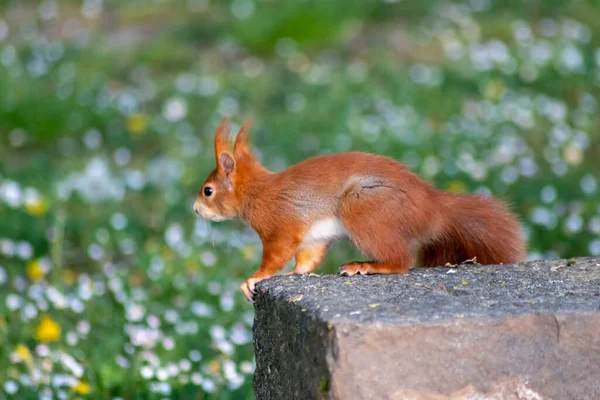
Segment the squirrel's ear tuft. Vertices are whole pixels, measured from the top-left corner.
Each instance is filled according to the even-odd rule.
[[[229,130],[229,122],[227,117],[224,117],[221,121],[215,133],[214,140],[215,156],[218,157],[223,152],[230,151]],[[219,164],[219,160],[217,160],[217,167]]]
[[[231,154],[227,152],[221,152],[218,158],[218,170],[224,173],[224,174],[228,174],[232,172],[235,168],[235,161]]]
[[[234,154],[238,154],[241,152],[248,152],[249,132],[251,127],[253,123],[253,119],[247,119],[241,127],[237,135],[234,147]]]

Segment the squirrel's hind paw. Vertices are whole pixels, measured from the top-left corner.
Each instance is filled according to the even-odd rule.
[[[370,273],[369,264],[365,263],[357,262],[351,262],[340,267],[340,274],[346,276],[353,276],[359,274],[365,275]]]

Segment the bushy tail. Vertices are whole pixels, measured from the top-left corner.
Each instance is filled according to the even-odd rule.
[[[496,199],[480,195],[458,195],[444,192],[440,195],[446,197],[439,203],[444,205],[444,218],[440,233],[421,249],[420,256],[420,264],[426,266],[439,266],[448,263],[457,264],[476,257],[479,264],[489,264],[512,263],[525,259],[526,251],[524,240],[519,222],[504,203]]]

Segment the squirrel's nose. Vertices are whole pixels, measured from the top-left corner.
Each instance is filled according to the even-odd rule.
[[[196,214],[200,214],[199,212],[199,208],[197,204],[195,203],[194,202],[193,209]]]

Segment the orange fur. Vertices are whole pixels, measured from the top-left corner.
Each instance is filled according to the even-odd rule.
[[[256,160],[248,146],[249,122],[245,123],[238,134],[232,152],[228,139],[228,122],[224,118],[215,134],[216,169],[207,178],[194,204],[194,210],[203,217],[217,221],[234,218],[244,219],[259,235],[263,245],[262,261],[258,269],[241,287],[247,297],[252,300],[255,283],[276,274],[295,256],[297,262],[293,273],[311,273],[324,257],[329,242],[342,230],[371,262],[351,262],[341,268],[346,275],[374,273],[406,273],[412,265],[436,266],[448,263],[456,264],[474,257],[482,264],[512,263],[522,260],[525,255],[525,245],[518,221],[505,205],[497,199],[472,195],[458,195],[438,190],[397,161],[383,156],[357,152],[342,153],[311,158],[278,173],[269,172]],[[213,189],[209,197],[204,192],[206,187]],[[315,241],[307,244],[308,237]]]

